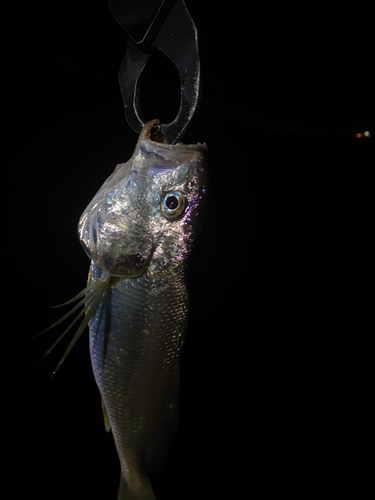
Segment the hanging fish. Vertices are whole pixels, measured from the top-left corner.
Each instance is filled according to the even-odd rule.
[[[101,394],[105,426],[112,431],[121,466],[121,475],[118,500],[150,500],[155,498],[148,476],[162,465],[177,427],[179,383],[179,360],[186,330],[188,310],[188,295],[186,283],[186,265],[199,220],[198,214],[204,192],[204,155],[207,150],[207,145],[166,144],[159,120],[152,120],[143,127],[132,158],[127,163],[119,164],[111,176],[106,180],[84,212],[79,222],[80,241],[91,260],[87,287],[65,305],[81,298],[79,303],[54,326],[68,317],[81,306],[85,307],[46,354],[50,351],[84,314],[84,318],[55,371],[60,367],[75,343],[89,324],[91,361],[95,379]]]

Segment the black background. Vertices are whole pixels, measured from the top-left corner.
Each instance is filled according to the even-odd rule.
[[[190,2],[186,2],[198,29],[203,81],[201,106],[183,142],[205,141],[210,147],[207,217],[190,267],[191,316],[182,361],[180,430],[163,471],[152,479],[159,500],[203,498],[300,499],[360,495],[370,471],[366,450],[370,446],[367,426],[370,404],[370,327],[360,320],[369,307],[361,294],[368,280],[366,235],[373,228],[366,218],[373,163],[374,105],[373,53],[371,15],[366,2],[349,5],[266,1],[232,2],[220,8],[218,2]],[[130,158],[137,138],[125,121],[117,74],[124,52],[125,34],[110,14],[105,0],[14,2],[3,8],[2,76],[3,174],[2,244],[3,286],[7,300],[3,306],[3,450],[13,499],[116,499],[120,470],[111,435],[104,433],[99,394],[92,376],[86,339],[81,339],[55,379],[48,379],[65,346],[58,347],[39,367],[32,368],[59,333],[31,339],[59,317],[59,312],[46,306],[64,302],[84,287],[89,263],[79,243],[76,228],[81,213],[115,165]],[[174,70],[162,58],[149,67],[142,102],[146,118],[172,119],[178,104],[178,85]],[[356,139],[353,133],[372,131],[372,139]]]

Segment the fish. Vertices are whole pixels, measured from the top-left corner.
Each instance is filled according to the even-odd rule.
[[[149,474],[159,470],[163,464],[178,427],[180,358],[187,327],[189,300],[186,280],[189,257],[201,223],[201,213],[206,191],[206,144],[168,144],[163,134],[160,120],[154,119],[145,124],[140,134],[133,154],[128,162],[119,164],[98,191],[81,216],[78,226],[79,238],[86,253],[91,260],[86,288],[63,306],[79,300],[77,305],[50,328],[60,323],[81,307],[81,311],[46,354],[48,354],[83,316],[82,321],[54,372],[58,370],[89,324],[90,352],[93,374],[101,395],[105,429],[112,431],[121,469],[118,500],[155,500]]]

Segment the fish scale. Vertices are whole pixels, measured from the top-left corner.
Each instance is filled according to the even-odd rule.
[[[186,284],[187,263],[199,224],[198,214],[204,194],[206,145],[166,144],[159,120],[152,120],[143,127],[132,157],[129,161],[118,165],[113,173],[103,184],[81,216],[78,229],[80,240],[91,261],[87,287],[63,305],[79,301],[71,310],[46,330],[58,325],[75,313],[79,307],[83,308],[46,353],[42,359],[68,334],[79,319],[83,318],[54,372],[58,370],[89,324],[90,333],[90,354],[94,376],[102,397],[102,406],[106,429],[112,431],[121,466],[118,500],[155,500],[148,473],[156,472],[164,461],[178,424],[179,362],[187,324],[188,308],[188,294]]]
[[[184,269],[176,274],[170,274],[170,283],[168,288],[160,287],[160,279],[147,272],[139,278],[119,281],[104,297],[90,324],[90,344],[91,360],[95,379],[103,398],[108,415],[123,473],[134,490],[149,482],[145,473],[147,468],[146,455],[152,446],[159,420],[166,419],[164,428],[175,428],[174,422],[167,423],[168,419],[177,418],[178,401],[170,402],[173,380],[176,375],[180,353],[187,322],[187,291],[184,282]],[[94,263],[90,273],[92,281],[102,278],[102,271]],[[166,416],[164,415],[167,403],[175,408]],[[167,435],[164,440],[167,448],[172,436]],[[164,283],[169,276],[163,276]],[[164,455],[163,448],[158,452]],[[138,457],[145,461],[144,466]],[[110,314],[110,321],[105,320]],[[106,350],[103,354],[104,345]]]
[[[114,172],[101,187],[82,215],[79,225],[80,240],[91,261],[88,284],[89,295],[86,320],[89,324],[91,361],[95,379],[102,396],[104,416],[112,431],[121,466],[121,474],[118,500],[155,500],[147,473],[157,471],[162,464],[177,428],[179,383],[179,360],[187,324],[188,308],[188,294],[186,284],[187,261],[199,222],[198,212],[204,192],[204,154],[207,149],[205,145],[167,144],[160,130],[160,120],[153,120],[144,126],[132,157],[128,162],[117,166]]]

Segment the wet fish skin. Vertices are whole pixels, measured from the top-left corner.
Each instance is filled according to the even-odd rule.
[[[109,284],[90,323],[90,351],[93,370],[113,434],[121,465],[119,500],[135,499],[152,500],[154,496],[147,473],[161,466],[174,433],[178,413],[179,360],[186,330],[188,311],[188,294],[186,286],[186,264],[199,223],[199,211],[204,193],[204,157],[206,145],[170,145],[152,140],[152,134],[161,123],[154,119],[146,125],[142,131],[132,158],[125,164],[118,165],[113,173],[100,189],[81,217],[79,228],[80,239],[91,261],[88,283],[107,280]],[[163,136],[158,132],[157,139],[162,142]]]

